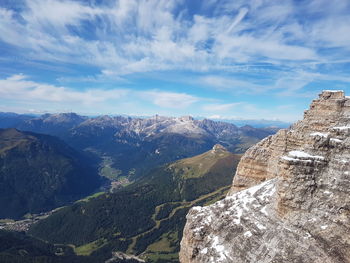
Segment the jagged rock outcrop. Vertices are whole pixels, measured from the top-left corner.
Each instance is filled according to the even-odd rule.
[[[296,123],[289,129],[279,131],[276,135],[270,136],[248,150],[241,160],[234,179],[232,188],[225,199],[207,207],[194,207],[188,214],[181,245],[180,258],[181,262],[283,262],[317,262],[321,263],[350,262],[350,98],[344,96],[343,91],[324,91],[311,105],[309,110],[305,111],[303,120]]]

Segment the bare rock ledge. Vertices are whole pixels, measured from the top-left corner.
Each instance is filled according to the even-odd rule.
[[[240,161],[231,189],[225,199],[206,207],[194,207],[189,211],[181,245],[180,258],[181,263],[207,262],[268,263],[298,262],[317,263],[339,263],[350,262],[350,98],[344,96],[344,91],[323,91],[316,100],[312,101],[310,109],[305,111],[303,120],[298,122],[288,129],[281,130],[275,135],[268,137],[248,150]]]

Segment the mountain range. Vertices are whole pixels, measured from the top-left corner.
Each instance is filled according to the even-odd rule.
[[[193,156],[209,150],[218,142],[233,153],[242,153],[250,146],[263,138],[276,132],[279,128],[255,128],[248,126],[238,127],[232,124],[205,119],[201,120],[196,120],[189,116],[176,118],[172,117],[155,116],[151,118],[135,118],[118,116],[114,117],[108,116],[91,117],[81,116],[74,113],[47,114],[37,117],[32,117],[3,112],[0,116],[0,128],[7,128],[12,124],[12,128],[57,136],[76,149],[90,154],[101,162],[101,172],[106,165],[114,169],[114,177],[125,176],[134,178],[145,174],[154,167],[179,159]]]

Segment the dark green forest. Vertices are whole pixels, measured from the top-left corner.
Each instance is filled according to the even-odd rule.
[[[153,170],[146,176],[135,183],[124,188],[114,193],[107,193],[88,200],[79,201],[72,205],[59,210],[49,217],[36,224],[30,229],[29,234],[55,244],[73,244],[76,252],[102,259],[110,257],[111,251],[120,251],[141,256],[151,262],[178,262],[177,255],[187,212],[193,205],[203,205],[215,200],[223,198],[231,183],[240,156],[226,152],[218,154],[205,153],[199,159],[187,158],[185,162],[179,161]],[[211,165],[198,170],[198,161],[206,161]],[[192,169],[198,173],[193,176],[186,176],[184,171],[192,173]]]

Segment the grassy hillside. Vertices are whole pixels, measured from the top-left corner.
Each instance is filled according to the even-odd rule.
[[[231,183],[240,156],[232,154],[221,147],[214,149],[195,157],[181,160],[171,164],[163,166],[154,170],[137,182],[113,194],[103,194],[62,209],[46,219],[41,221],[30,229],[30,234],[53,243],[74,244],[76,253],[83,255],[97,256],[102,259],[110,257],[112,251],[121,251],[142,256],[150,262],[178,262],[179,244],[185,222],[185,216],[191,206],[202,205],[223,198]]]

